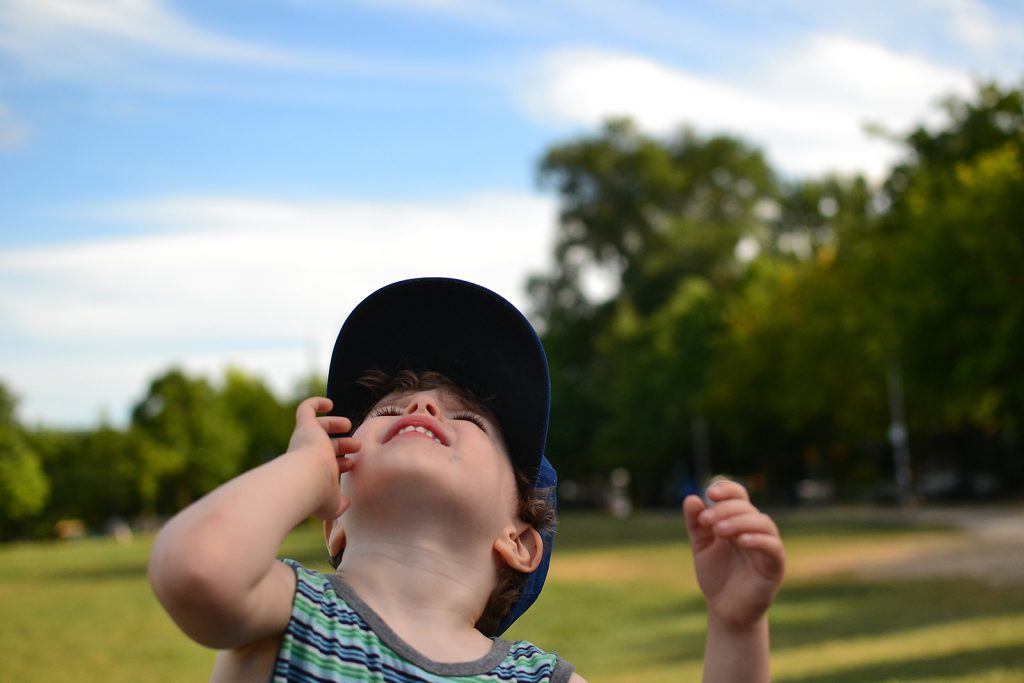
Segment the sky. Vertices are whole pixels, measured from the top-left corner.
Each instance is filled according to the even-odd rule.
[[[733,133],[760,147],[784,178],[858,172],[879,180],[901,150],[864,132],[868,123],[903,133],[917,122],[942,125],[936,103],[948,95],[968,96],[979,79],[1018,87],[1024,74],[1024,5],[1014,0],[731,0],[685,2],[630,0],[0,0],[0,382],[19,399],[18,416],[25,424],[84,429],[103,420],[122,425],[153,377],[173,366],[217,380],[229,364],[251,372],[286,396],[301,376],[325,371],[338,329],[353,305],[379,286],[408,276],[443,275],[473,279],[526,308],[525,278],[548,269],[559,209],[553,191],[537,183],[537,163],[547,147],[595,132],[609,116],[629,115],[651,135],[668,135],[686,125],[704,134]]]

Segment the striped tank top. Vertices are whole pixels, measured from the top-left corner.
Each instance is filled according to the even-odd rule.
[[[291,617],[275,661],[272,682],[318,683],[322,682],[437,683],[448,681],[464,683],[520,682],[539,683],[566,683],[573,670],[573,666],[554,653],[546,653],[527,641],[508,641],[496,637],[489,653],[476,661],[460,663],[438,663],[425,657],[402,640],[337,575],[314,572],[291,560],[284,560],[296,573],[297,585]]]

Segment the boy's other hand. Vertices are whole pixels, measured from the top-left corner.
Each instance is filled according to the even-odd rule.
[[[708,496],[714,505],[708,508],[699,496],[688,496],[682,505],[693,552],[698,582],[708,604],[710,613],[731,627],[740,629],[752,626],[764,615],[776,595],[784,574],[785,554],[781,538],[773,520],[753,506],[744,487],[733,481],[719,481],[708,489]]]
[[[296,425],[289,443],[288,452],[306,450],[323,460],[330,475],[320,503],[315,514],[322,519],[332,519],[340,516],[348,506],[348,500],[341,494],[338,480],[340,475],[352,469],[353,461],[345,456],[360,450],[361,444],[357,439],[350,437],[331,438],[330,434],[345,433],[351,429],[351,420],[340,416],[320,415],[331,410],[333,404],[331,400],[323,397],[311,397],[301,402],[296,411]]]

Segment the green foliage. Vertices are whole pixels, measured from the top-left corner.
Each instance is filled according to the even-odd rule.
[[[759,152],[727,136],[703,138],[687,130],[662,141],[643,135],[629,121],[612,121],[596,134],[553,147],[540,162],[540,178],[557,191],[562,207],[553,271],[533,277],[530,288],[555,377],[555,400],[550,450],[558,465],[570,464],[572,477],[584,478],[620,465],[633,470],[640,501],[653,502],[696,467],[690,425],[706,416],[711,427],[712,468],[738,474],[767,473],[770,489],[783,496],[800,478],[829,478],[850,492],[884,492],[878,482],[891,476],[887,427],[902,406],[887,390],[887,375],[902,374],[915,462],[920,471],[958,466],[965,482],[979,470],[994,475],[1009,489],[1024,487],[1019,431],[1024,413],[1024,296],[1024,223],[1024,94],[983,84],[973,99],[946,101],[947,124],[941,129],[918,127],[903,139],[908,155],[879,189],[860,178],[825,177],[779,183]],[[590,300],[586,280],[596,271],[615,281],[611,300]]]
[[[705,139],[686,129],[664,142],[643,135],[627,120],[610,121],[598,135],[553,147],[540,162],[540,181],[556,188],[563,206],[554,254],[558,269],[547,280],[582,295],[581,274],[589,267],[604,267],[620,274],[623,293],[627,293],[641,312],[647,314],[671,295],[678,280],[691,276],[708,277],[716,283],[731,279],[731,258],[737,240],[757,226],[757,206],[777,194],[775,179],[761,153],[735,138],[720,136]],[[577,301],[569,296],[557,302],[566,307]]]
[[[994,84],[985,84],[980,86],[974,99],[948,98],[942,107],[950,122],[943,129],[933,130],[920,125],[906,137],[905,142],[910,151],[907,161],[897,167],[886,182],[886,189],[894,203],[899,203],[905,194],[918,186],[919,181],[932,186],[932,196],[937,198],[943,189],[942,184],[935,181],[942,177],[952,182],[958,165],[972,162],[978,157],[1009,144],[1020,149],[1024,143],[1024,92],[1020,89],[1004,89]]]
[[[219,385],[172,368],[152,380],[144,398],[134,408],[131,425],[121,429],[105,423],[92,430],[68,432],[40,428],[26,432],[15,422],[14,399],[0,383],[0,536],[51,536],[59,520],[81,520],[91,532],[103,529],[112,519],[132,520],[169,514],[230,478],[285,451],[294,421],[295,398],[279,401],[261,380],[236,369],[228,369]]]
[[[704,138],[686,129],[665,142],[641,134],[629,121],[610,121],[598,135],[551,148],[540,164],[541,181],[556,188],[563,206],[556,243],[554,271],[533,278],[529,289],[546,335],[544,339],[554,380],[550,456],[568,477],[624,465],[632,469],[642,497],[649,502],[673,496],[666,473],[681,466],[692,439],[687,427],[703,392],[711,342],[721,326],[720,304],[735,287],[741,273],[734,256],[737,241],[760,231],[759,207],[776,200],[778,186],[761,153],[732,137]],[[594,271],[615,276],[619,286],[614,299],[602,303],[589,300],[586,279]]]
[[[1021,341],[1024,336],[1024,268],[1024,236],[1020,218],[1024,213],[1024,150],[1016,143],[1010,143],[956,165],[951,179],[922,174],[904,196],[903,227],[892,247],[903,268],[893,275],[905,297],[921,305],[905,307],[898,326],[916,351],[907,354],[907,368],[927,411],[920,417],[924,425],[969,423],[988,431],[1016,428],[1024,412],[1022,377]],[[946,371],[941,374],[929,371],[935,362],[943,362]],[[942,193],[937,195],[935,184],[942,184]]]
[[[0,383],[0,425],[7,426],[15,425],[15,412],[17,401],[15,397],[6,386]]]
[[[228,412],[236,423],[242,426],[245,454],[241,469],[249,469],[269,460],[285,451],[294,423],[292,406],[282,404],[262,381],[236,368],[228,368],[220,397]]]
[[[31,436],[42,456],[45,468],[50,474],[53,487],[52,501],[46,510],[47,525],[51,528],[56,521],[63,519],[80,519],[93,529],[102,529],[104,524],[113,517],[129,519],[139,515],[152,515],[157,513],[157,497],[161,481],[170,473],[180,469],[185,456],[169,449],[162,448],[137,431],[117,429],[108,424],[102,424],[93,431],[77,432],[38,431]]]
[[[886,422],[885,369],[878,333],[864,316],[861,301],[850,297],[843,265],[835,260],[835,250],[826,248],[807,261],[763,259],[752,264],[745,286],[727,303],[725,331],[717,338],[711,375],[715,378],[708,390],[706,410],[734,454],[749,454],[741,471],[766,471],[774,481],[792,481],[804,477],[825,478],[854,485],[877,475],[877,452],[864,444],[883,440]]]
[[[23,437],[10,427],[0,427],[0,523],[26,519],[40,511],[46,505],[50,492],[50,485],[41,465],[38,454],[28,447]]]
[[[50,497],[50,483],[43,469],[38,452],[33,449],[14,418],[16,400],[6,387],[0,384],[0,538],[24,532],[25,528],[22,523],[43,509]]]
[[[206,380],[189,378],[181,370],[173,369],[152,381],[146,395],[134,409],[132,415],[132,426],[151,443],[151,457],[146,460],[160,466],[171,465],[163,472],[168,494],[175,507],[183,507],[240,471],[246,443],[242,425],[237,422],[223,399]],[[167,459],[159,457],[161,453],[173,453],[181,457],[170,464]]]
[[[956,468],[965,481],[979,471],[996,475],[1007,489],[1024,488],[1024,468],[1021,464],[1020,426],[1024,411],[1020,350],[1024,333],[1021,298],[1024,239],[1020,218],[1024,200],[1024,96],[1021,91],[981,86],[973,101],[951,100],[944,105],[951,124],[937,131],[921,127],[908,135],[909,161],[893,173],[886,187],[891,208],[880,221],[872,277],[888,294],[878,297],[877,311],[891,331],[905,380],[911,430],[921,445],[916,455],[928,467]]]
[[[721,324],[718,298],[707,281],[700,278],[689,278],[678,283],[677,291],[651,316],[641,316],[626,297],[618,299],[615,317],[596,342],[600,357],[592,369],[600,390],[597,401],[607,417],[595,426],[593,447],[596,458],[607,468],[626,466],[633,472],[638,495],[647,500],[671,500],[676,493],[664,474],[679,466],[681,446],[692,443],[690,431],[691,417],[698,412],[711,350],[708,344]]]

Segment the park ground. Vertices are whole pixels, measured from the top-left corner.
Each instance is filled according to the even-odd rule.
[[[897,548],[882,546],[874,552],[864,548],[859,554],[838,552],[832,560],[819,562],[809,572],[853,572],[870,579],[909,578],[955,578],[979,581],[993,586],[1018,584],[1024,586],[1024,506],[1018,505],[1005,506],[913,507],[903,510],[876,508],[847,508],[839,507],[791,512],[785,518],[791,522],[813,518],[820,522],[847,523],[855,521],[870,525],[926,529],[944,528],[958,533],[936,537],[924,536],[917,540],[906,539]]]
[[[777,511],[789,555],[787,579],[772,612],[774,680],[778,683],[1004,683],[1024,681],[1024,506],[909,509],[824,507]],[[593,683],[698,681],[702,656],[704,616],[678,514],[658,512],[617,520],[599,515],[571,514],[563,519],[548,585],[540,602],[506,635],[528,638],[562,653]],[[207,680],[213,653],[185,640],[156,604],[144,576],[151,540],[145,536],[123,545],[107,539],[0,547],[0,681],[186,681]],[[327,569],[315,525],[305,525],[290,536],[281,552],[318,568]]]

